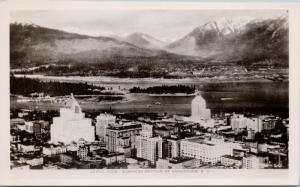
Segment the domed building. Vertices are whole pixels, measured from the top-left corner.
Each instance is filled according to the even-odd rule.
[[[65,107],[60,109],[60,116],[58,117],[54,117],[53,119],[53,123],[50,130],[51,136],[51,141],[52,143],[56,143],[61,142],[65,144],[68,144],[74,141],[76,142],[80,139],[82,138],[87,141],[91,142],[95,141],[95,129],[92,125],[92,123],[91,119],[87,118],[85,118],[85,114],[83,113],[82,112],[81,108],[77,101],[74,97],[72,93],[71,96],[67,102]]]
[[[204,98],[200,95],[198,95],[192,100],[191,109],[192,114],[191,119],[196,122],[202,120],[206,120],[211,119],[211,113],[210,109],[207,109],[206,106],[206,102]]]

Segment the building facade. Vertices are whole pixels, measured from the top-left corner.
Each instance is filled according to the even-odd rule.
[[[168,152],[167,155],[168,158],[173,158],[180,157],[180,140],[174,139],[168,138],[170,139],[167,139],[168,146],[167,149]]]
[[[107,140],[107,150],[110,152],[120,152],[117,150],[125,150],[122,148],[128,148],[132,149],[136,148],[137,144],[136,137],[140,135],[141,127],[141,125],[139,124],[129,124],[125,125],[113,126],[107,128],[106,132]]]
[[[153,126],[148,124],[143,124],[142,127],[141,135],[139,137],[138,135],[137,144],[137,157],[145,159],[149,161],[154,166],[158,158],[162,158],[163,156],[163,139],[160,137],[153,137]]]
[[[102,141],[107,142],[106,135],[106,129],[107,129],[109,125],[114,125],[116,122],[116,116],[109,114],[105,113],[101,113],[96,119],[96,135],[97,135],[99,140]]]
[[[211,138],[195,137],[193,138],[185,139],[181,140],[180,145],[180,156],[183,157],[187,157],[200,159],[202,162],[214,164],[218,162],[221,162],[221,157],[224,155],[228,155],[226,154],[232,155],[233,148],[235,148],[241,146],[237,143],[230,142],[226,142],[223,138]]]
[[[242,163],[243,159],[242,157],[237,157],[230,155],[225,155],[221,157],[221,164],[227,166],[233,166],[237,168],[241,168],[242,167]]]
[[[55,156],[60,154],[65,153],[67,152],[67,148],[64,146],[55,146],[51,145],[50,147],[43,147],[42,153],[47,156]]]
[[[202,120],[206,120],[211,119],[211,113],[210,109],[207,109],[206,106],[206,102],[202,96],[198,95],[192,100],[191,107],[192,114],[191,118],[193,122],[194,121],[196,122]]]
[[[56,143],[61,142],[65,144],[69,144],[74,141],[78,141],[80,138],[84,138],[86,141],[91,142],[95,141],[95,129],[92,125],[91,119],[83,117],[86,115],[82,113],[81,108],[75,98],[74,98],[72,94],[71,97],[67,103],[65,108],[61,108],[60,111],[60,116],[58,117],[54,117],[53,119],[53,123],[51,126],[51,142]]]
[[[248,155],[245,157],[243,157],[243,169],[259,169],[259,158],[256,156],[252,155]]]

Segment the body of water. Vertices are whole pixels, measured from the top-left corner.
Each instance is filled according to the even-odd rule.
[[[131,80],[127,82],[123,80],[118,82],[117,79],[110,81],[104,81],[92,79],[89,82],[86,78],[68,80],[55,78],[56,80],[63,81],[81,81],[79,82],[85,81],[92,84],[98,84],[102,86],[111,87],[110,86],[128,89],[134,86],[146,87],[160,85],[172,85],[177,84],[188,85],[192,85],[201,91],[201,94],[207,102],[207,107],[211,109],[213,113],[226,112],[234,112],[238,113],[242,112],[246,112],[258,114],[276,114],[287,118],[289,111],[289,86],[288,82],[255,81],[247,82],[217,82],[211,83],[198,81],[184,81],[178,82],[171,80],[169,80],[162,82],[153,79],[138,81]],[[131,94],[129,102],[107,104],[99,103],[81,103],[83,110],[102,111],[111,109],[114,112],[154,112],[176,114],[185,115],[189,115],[191,111],[191,102],[194,96],[151,96],[143,94]],[[11,96],[11,108],[28,108],[51,109],[59,109],[62,105],[54,104],[32,103],[17,103],[15,98]],[[41,79],[45,81],[50,79]]]

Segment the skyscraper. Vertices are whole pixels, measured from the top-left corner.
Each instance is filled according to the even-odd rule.
[[[92,125],[91,119],[83,117],[86,115],[82,113],[81,108],[77,101],[74,97],[72,93],[71,96],[66,104],[66,107],[60,109],[60,116],[58,117],[54,117],[53,119],[53,123],[50,130],[51,136],[51,142],[56,143],[61,142],[67,144],[71,143],[73,141],[77,142],[80,138],[84,138],[86,141],[91,142],[95,140],[95,134],[94,136],[95,131],[94,127]]]
[[[211,113],[210,109],[207,109],[206,106],[206,102],[204,98],[200,95],[197,95],[192,101],[191,107],[192,114],[191,119],[196,122],[202,120],[207,120],[211,118]]]
[[[157,159],[160,158],[162,158],[163,151],[163,141],[161,137],[153,137],[153,126],[148,124],[143,124],[142,126],[142,130],[140,134],[141,135],[137,137],[137,157],[140,157],[150,161],[152,163],[150,164],[155,164]]]
[[[143,158],[150,161],[152,163],[150,164],[155,164],[158,158],[162,158],[162,138],[160,137],[153,137],[145,140],[145,142],[143,146],[144,151],[142,157],[143,155]]]
[[[125,125],[114,126],[110,126],[106,129],[107,143],[107,149],[110,153],[113,152],[126,152],[125,150],[127,149],[131,151],[132,149],[136,148],[136,138],[140,133],[141,129],[141,125],[139,124],[127,124]]]
[[[96,125],[96,135],[98,136],[99,140],[101,140],[105,142],[107,142],[106,135],[106,130],[108,127],[108,125],[114,125],[116,122],[116,116],[109,114],[105,113],[101,113],[96,119],[97,120]]]

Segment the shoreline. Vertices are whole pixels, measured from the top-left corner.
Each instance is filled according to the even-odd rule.
[[[245,79],[219,78],[188,78],[176,79],[154,78],[122,78],[106,76],[54,76],[50,76],[39,74],[14,74],[15,77],[24,77],[34,79],[38,79],[42,81],[57,81],[68,82],[72,81],[77,82],[77,81],[82,82],[88,82],[102,84],[131,84],[135,83],[140,84],[149,84],[153,83],[158,84],[185,84],[212,83],[228,83],[235,82],[239,83],[248,82],[289,82],[289,79],[281,81],[273,81],[268,79],[262,78],[255,78],[253,77],[249,79]]]

